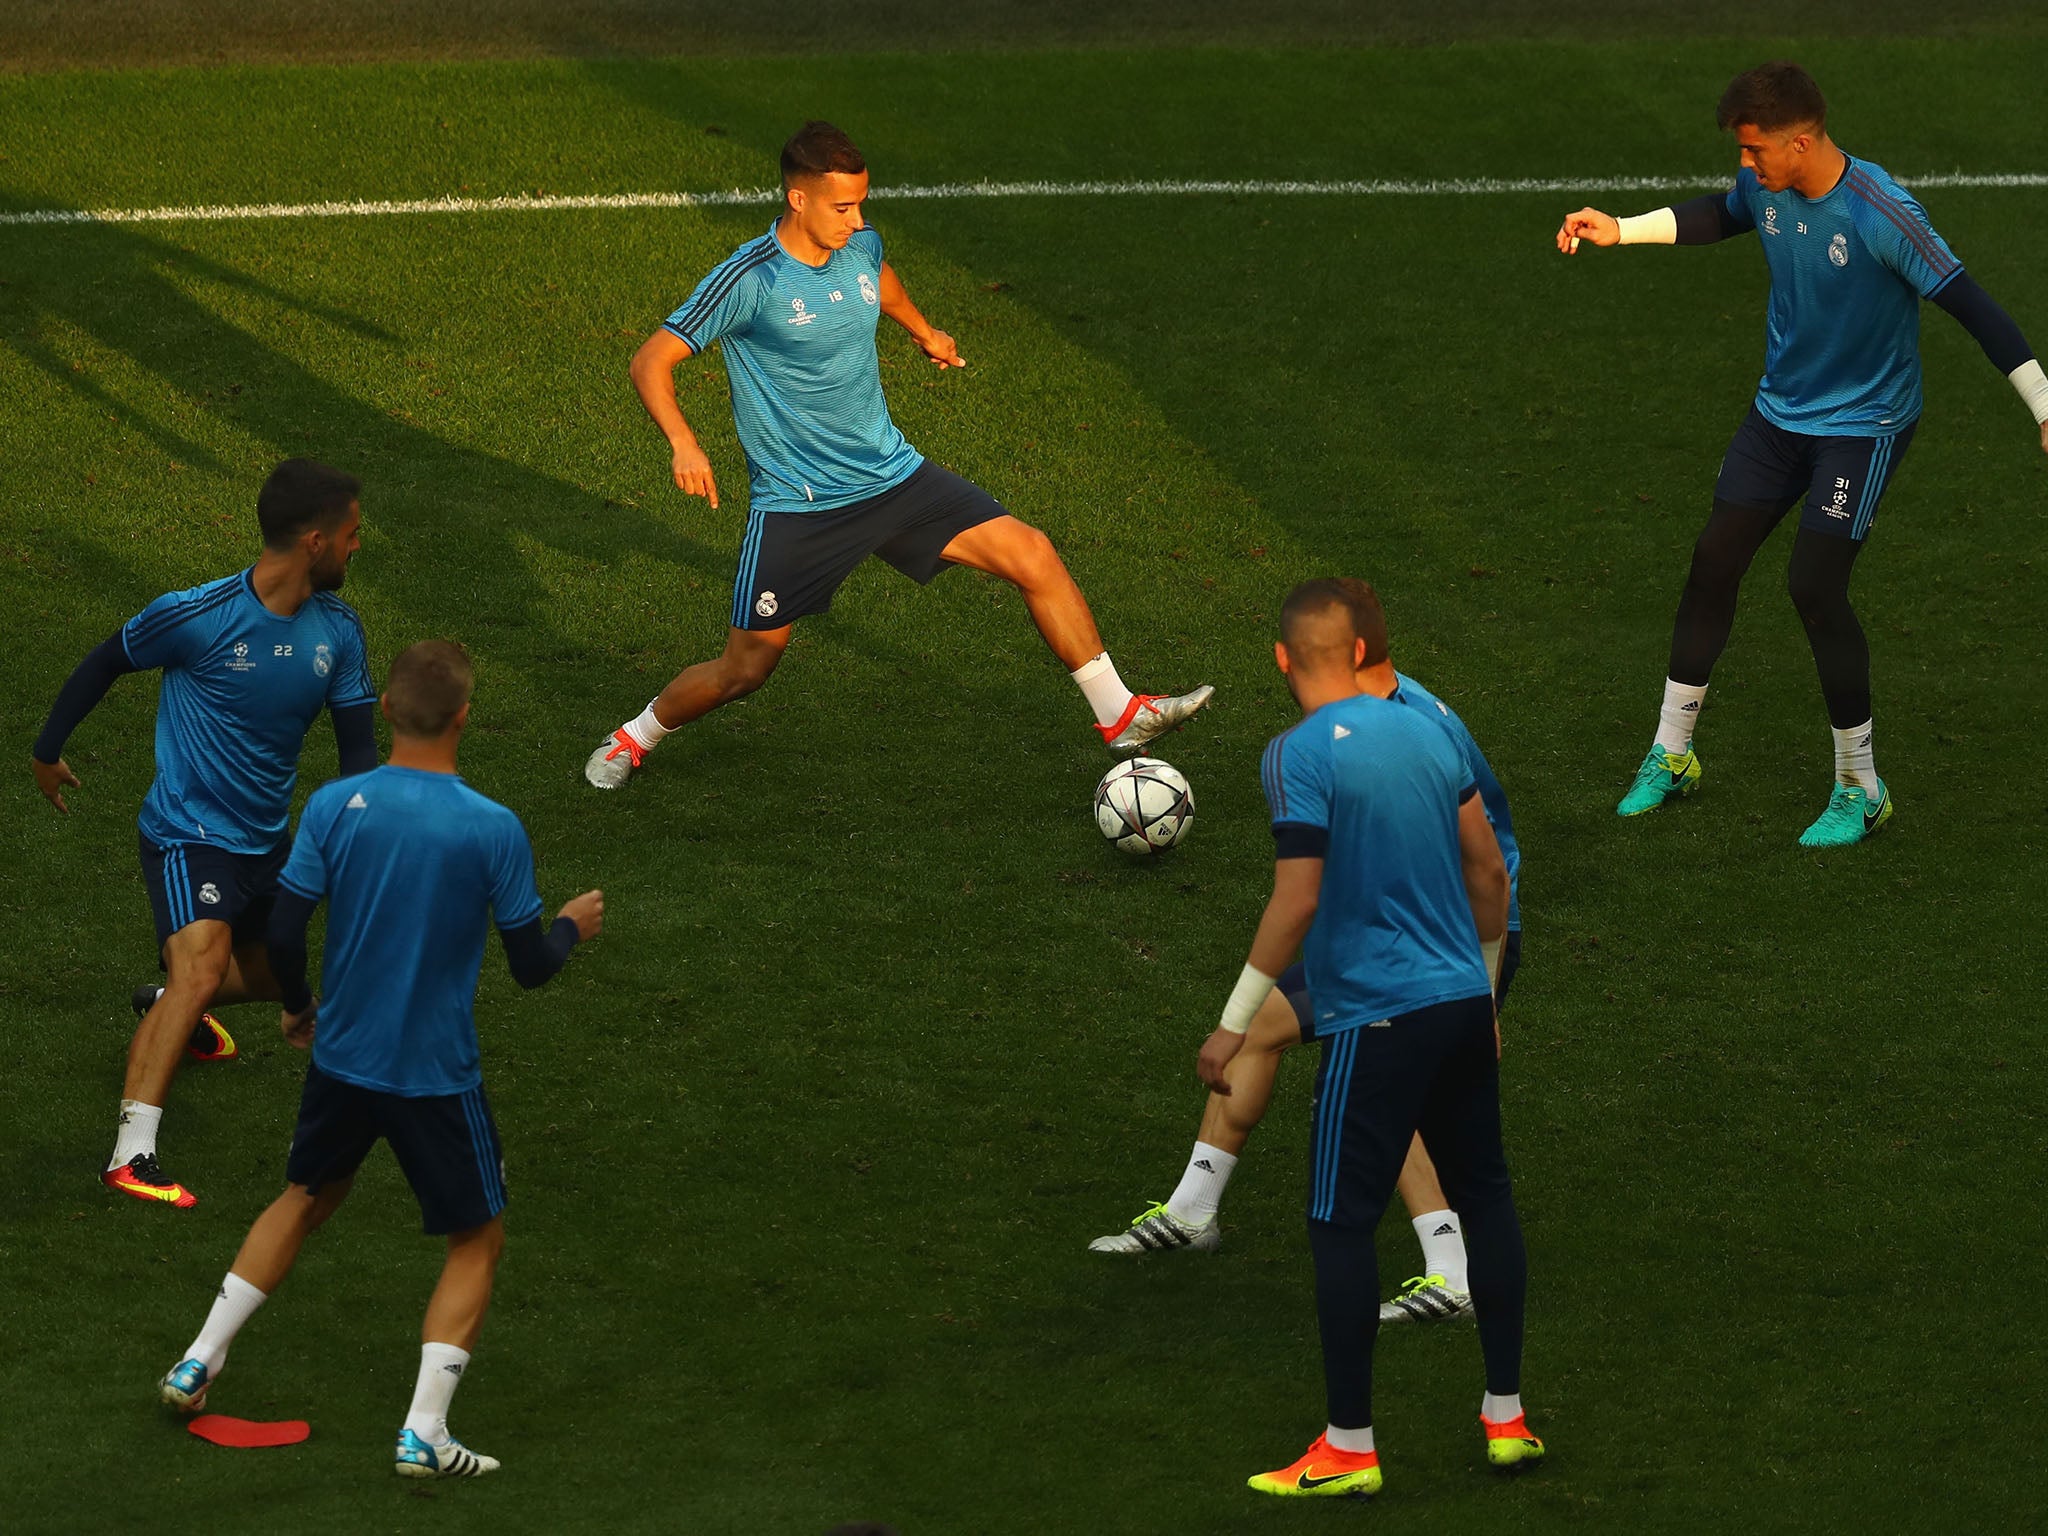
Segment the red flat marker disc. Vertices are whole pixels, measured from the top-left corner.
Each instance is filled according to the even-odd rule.
[[[259,1448],[291,1445],[303,1442],[309,1437],[310,1427],[308,1421],[296,1420],[263,1422],[247,1420],[219,1414],[202,1414],[190,1420],[187,1426],[190,1433],[214,1444],[235,1448]]]

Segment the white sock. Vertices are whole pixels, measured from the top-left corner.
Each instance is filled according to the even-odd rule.
[[[197,1359],[207,1367],[210,1375],[217,1374],[224,1363],[235,1335],[266,1299],[266,1294],[230,1271],[224,1279],[201,1332],[188,1348],[185,1358]]]
[[[1188,1164],[1179,1185],[1166,1204],[1169,1214],[1188,1224],[1198,1225],[1216,1216],[1222,1196],[1238,1160],[1236,1156],[1199,1140],[1195,1145]]]
[[[123,1099],[118,1125],[116,1147],[107,1167],[109,1171],[125,1166],[137,1155],[154,1154],[156,1147],[156,1136],[162,1114],[162,1107]]]
[[[1508,1423],[1524,1413],[1519,1393],[1500,1397],[1489,1392],[1482,1396],[1481,1416],[1491,1422],[1498,1424]]]
[[[1461,1292],[1468,1290],[1466,1253],[1456,1213],[1447,1209],[1415,1216],[1411,1221],[1422,1247],[1424,1275],[1442,1275],[1447,1288]]]
[[[1656,745],[1671,753],[1682,753],[1689,748],[1707,687],[1681,684],[1667,678],[1655,741]]]
[[[672,729],[661,724],[655,716],[654,705],[652,700],[639,716],[622,727],[643,750],[652,750]]]
[[[425,1342],[421,1348],[421,1362],[411,1407],[403,1427],[414,1432],[431,1445],[443,1445],[450,1437],[446,1421],[452,1398],[470,1359],[469,1352],[446,1344]]]
[[[1329,1425],[1325,1432],[1325,1440],[1334,1449],[1359,1454],[1369,1453],[1375,1450],[1373,1427],[1369,1426],[1363,1428],[1347,1429]]]
[[[1132,692],[1124,685],[1108,653],[1104,651],[1070,674],[1081,689],[1100,726],[1114,726],[1120,721],[1133,696]]]
[[[1860,786],[1875,795],[1879,782],[1874,766],[1873,722],[1867,721],[1861,725],[1847,730],[1833,729],[1836,776],[1840,784]]]

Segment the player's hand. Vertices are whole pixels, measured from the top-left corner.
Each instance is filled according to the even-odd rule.
[[[1229,1096],[1232,1090],[1224,1071],[1243,1046],[1244,1036],[1219,1026],[1200,1049],[1197,1066],[1198,1076],[1209,1089],[1221,1096]]]
[[[2043,422],[2041,429],[2041,440],[2043,452],[2048,454],[2048,422]],[[62,806],[61,799],[58,803],[61,810]],[[75,778],[72,782],[76,782]]]
[[[1498,1012],[1496,1007],[1493,1018],[1493,1029],[1496,1046],[1496,1056],[1497,1062],[1501,1060],[1502,1054],[1502,1039]]]
[[[947,333],[934,329],[918,343],[927,356],[940,368],[955,367],[964,368],[966,364],[959,354],[953,337]]]
[[[701,448],[694,441],[687,445],[674,447],[672,459],[672,468],[675,484],[687,494],[705,497],[714,511],[719,507],[719,497],[710,461]]]
[[[46,764],[32,757],[32,767],[39,792],[61,813],[68,814],[68,807],[61,792],[64,787],[78,787],[81,782],[63,759],[54,764]],[[2048,431],[2044,431],[2044,441],[2048,441]]]
[[[1589,241],[1596,246],[1607,247],[1617,245],[1620,237],[1618,221],[1607,213],[1588,207],[1567,216],[1557,232],[1556,243],[1561,254],[1575,254],[1581,241]]]
[[[558,914],[558,918],[567,917],[577,925],[579,941],[587,941],[598,935],[603,928],[604,898],[601,890],[591,890],[567,902]]]
[[[301,1013],[294,1014],[288,1010],[281,1010],[280,1027],[284,1039],[296,1049],[304,1050],[310,1048],[314,1037],[318,1004],[315,997]]]

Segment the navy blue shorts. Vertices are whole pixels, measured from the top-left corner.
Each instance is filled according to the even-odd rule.
[[[160,846],[138,833],[139,850],[161,951],[171,934],[196,921],[212,919],[230,923],[235,947],[262,943],[276,895],[279,877],[292,849],[289,835],[269,852],[252,855],[232,853],[204,843],[183,843]]]
[[[1435,1165],[1451,1210],[1479,1210],[1511,1192],[1502,1142],[1493,1006],[1484,995],[1436,1005],[1324,1036],[1311,1121],[1312,1175],[1308,1214],[1310,1221],[1370,1230],[1378,1225],[1415,1135],[1419,1133]]]
[[[370,1089],[333,1077],[314,1065],[308,1069],[287,1170],[287,1181],[317,1193],[326,1184],[351,1179],[377,1140],[387,1140],[418,1200],[426,1234],[441,1235],[466,1231],[489,1222],[506,1204],[502,1150],[487,1099],[481,1087],[456,1095],[409,1097]]]
[[[1295,1013],[1303,1044],[1316,1039],[1314,1003],[1307,987],[1305,964],[1298,962],[1282,973],[1275,984]],[[1510,986],[1519,968],[1521,957],[1521,930],[1511,928],[1505,935],[1500,974],[1495,987],[1496,1012],[1503,1010]]]
[[[1867,535],[1880,501],[1913,438],[1917,421],[1886,437],[1818,436],[1790,432],[1771,423],[1754,405],[1726,451],[1715,490],[1716,500],[1782,514],[1804,498],[1800,528],[1861,542]]]
[[[801,617],[826,611],[836,591],[863,560],[873,553],[919,583],[929,583],[947,564],[941,553],[959,533],[1007,513],[993,496],[959,476],[926,461],[902,483],[878,495],[835,510],[805,513],[751,512],[746,526],[734,588],[731,625],[741,630],[776,630]]]

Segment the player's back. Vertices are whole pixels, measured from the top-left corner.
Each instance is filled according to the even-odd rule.
[[[1411,707],[1363,694],[1324,706],[1268,746],[1266,776],[1278,836],[1292,822],[1325,829],[1324,866],[1318,914],[1303,951],[1320,1034],[1358,1026],[1458,998],[1491,992],[1464,886],[1458,827],[1459,805],[1476,784],[1450,734]]]
[[[1459,715],[1429,689],[1404,673],[1396,672],[1397,688],[1394,698],[1441,724],[1458,746],[1477,783],[1479,792],[1503,856],[1509,879],[1509,929],[1520,929],[1519,894],[1520,852],[1505,791],[1472,734]]]
[[[284,881],[306,895],[325,895],[329,906],[315,1047],[315,1062],[330,1076],[404,1096],[461,1093],[482,1082],[472,1005],[491,916],[501,928],[519,928],[541,914],[527,835],[516,816],[450,774],[386,765],[366,774],[331,782],[315,792],[300,823],[297,849]],[[300,887],[303,869],[325,883],[322,892]]]

